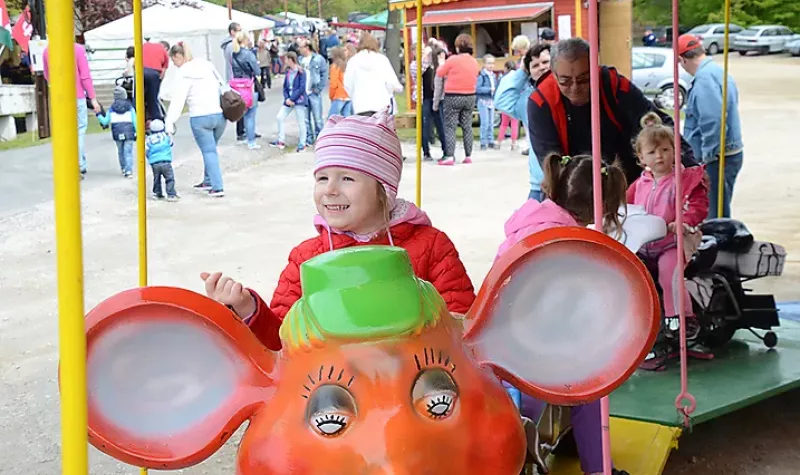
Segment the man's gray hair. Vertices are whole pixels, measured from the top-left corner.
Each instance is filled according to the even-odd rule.
[[[589,43],[581,38],[572,38],[559,41],[551,48],[551,69],[555,69],[557,62],[562,59],[568,62],[573,62],[577,60],[589,57],[590,51],[590,47]]]

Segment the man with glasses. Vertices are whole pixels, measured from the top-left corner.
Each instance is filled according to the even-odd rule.
[[[590,45],[580,37],[557,42],[551,49],[550,71],[542,75],[528,102],[528,129],[533,147],[540,165],[550,152],[566,155],[592,154],[592,133],[590,91]],[[635,155],[632,144],[641,129],[640,120],[647,112],[654,111],[661,117],[664,124],[671,126],[673,122],[669,116],[661,111],[632,83],[613,68],[601,66],[601,136],[603,159],[609,162],[619,159],[630,184],[639,177],[642,170]],[[685,166],[697,166],[689,144],[682,140],[682,158]]]
[[[718,210],[720,137],[720,130],[722,126],[722,86],[724,79],[724,70],[707,56],[702,41],[693,35],[688,34],[678,37],[678,61],[685,70],[694,77],[687,99],[684,133],[694,152],[706,166],[710,180],[709,193],[709,218],[716,218]],[[738,109],[738,89],[732,78],[728,76],[726,131],[724,150],[725,158],[723,197],[723,217],[730,217],[730,206],[734,185],[743,161],[743,145],[740,119]]]

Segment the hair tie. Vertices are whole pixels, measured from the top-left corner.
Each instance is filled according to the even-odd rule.
[[[607,176],[608,176],[608,172],[606,167],[602,167],[600,170],[601,174]]]
[[[563,167],[563,165],[567,165],[571,159],[572,158],[568,155],[564,155],[566,156],[562,156],[560,163]]]

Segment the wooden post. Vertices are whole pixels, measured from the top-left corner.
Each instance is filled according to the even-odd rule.
[[[582,0],[575,0],[575,31],[573,36],[577,38],[582,38]]]
[[[404,60],[406,104],[406,111],[411,111],[412,107],[411,82],[409,69],[410,67],[410,57],[409,50],[411,46],[411,39],[410,30],[407,25],[406,14],[407,16],[407,10],[403,9],[402,12],[403,27],[404,49],[403,47]]]
[[[318,18],[323,18],[322,11],[322,0],[317,0],[318,6]]]
[[[440,26],[438,25],[436,25],[435,29],[436,35],[436,39],[439,40],[441,35],[440,34]]]
[[[607,0],[599,3],[599,51],[601,64],[615,67],[622,74],[630,78],[632,69],[631,61],[632,33],[632,0]]]
[[[229,20],[232,20],[232,0],[227,0],[227,4],[228,16]]]
[[[472,22],[471,27],[471,34],[473,46],[473,56],[477,58],[477,41],[476,24]]]
[[[510,20],[507,22],[508,42],[508,57],[512,57],[514,53],[511,46],[513,38],[512,37],[512,23]]]

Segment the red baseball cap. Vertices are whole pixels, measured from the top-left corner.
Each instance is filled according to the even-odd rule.
[[[678,39],[678,55],[682,55],[689,51],[696,49],[698,47],[703,45],[701,40],[697,36],[690,34],[683,34]]]

